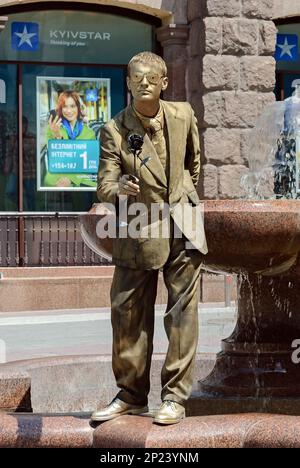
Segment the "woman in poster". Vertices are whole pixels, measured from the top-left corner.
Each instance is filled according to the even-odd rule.
[[[56,139],[73,140],[96,140],[96,136],[93,130],[86,125],[83,103],[81,102],[79,94],[72,90],[61,92],[58,99],[56,112],[51,112],[46,134],[47,141]],[[49,187],[68,187],[84,185],[87,186],[94,186],[96,181],[88,175],[84,174],[71,173],[65,174],[53,173],[47,172],[44,179],[44,185]]]

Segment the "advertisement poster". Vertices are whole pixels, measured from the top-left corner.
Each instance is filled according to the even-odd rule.
[[[65,78],[39,76],[37,82],[37,189],[44,191],[96,191],[97,176],[100,154],[100,143],[99,139],[100,129],[111,117],[110,79],[94,78]]]

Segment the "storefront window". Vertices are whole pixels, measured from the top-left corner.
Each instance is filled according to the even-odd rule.
[[[0,142],[0,211],[87,211],[96,200],[96,182],[100,148],[99,134],[101,126],[127,105],[126,74],[126,65],[131,57],[140,51],[153,49],[153,25],[130,18],[104,13],[73,11],[52,10],[10,14],[6,27],[1,33],[0,64],[0,82],[6,90],[5,100],[0,96],[0,123],[1,127]],[[62,126],[58,133],[54,122],[61,118]],[[21,151],[18,145],[21,127],[22,131],[22,146]],[[20,174],[22,179],[22,193],[18,193]],[[19,167],[21,154],[23,159],[22,172]],[[23,99],[18,103],[17,89]]]
[[[276,68],[277,72],[276,87],[276,95],[278,100],[286,99],[291,96],[294,91],[293,85],[296,79],[300,79],[300,23],[292,23],[294,24],[277,25],[278,32],[276,50]]]
[[[17,89],[14,85],[17,81],[17,65],[0,65],[0,211],[16,211],[18,207],[18,192],[17,188],[18,174],[18,140],[17,97]]]

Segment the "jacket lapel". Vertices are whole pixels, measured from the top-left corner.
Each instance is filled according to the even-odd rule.
[[[178,184],[178,178],[182,176],[182,154],[181,156],[183,142],[186,143],[185,139],[183,138],[184,126],[184,120],[179,116],[176,108],[172,105],[169,105],[166,101],[161,101],[164,111],[165,118],[165,122],[167,126],[168,134],[169,162],[169,194],[171,194],[173,190]]]
[[[144,142],[140,156],[139,154],[140,163],[145,158],[150,156],[151,158],[145,165],[145,169],[143,169],[141,173],[146,180],[146,174],[145,170],[149,170],[156,179],[158,179],[161,184],[166,187],[168,186],[165,172],[155,149],[150,139],[137,116],[135,114],[131,106],[128,106],[125,111],[124,115],[123,124],[128,131],[126,138],[128,137],[130,133],[136,133],[144,137]],[[137,169],[139,168],[139,164],[137,164]]]

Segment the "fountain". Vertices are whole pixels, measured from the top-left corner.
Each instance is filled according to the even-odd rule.
[[[211,374],[199,384],[199,392],[193,395],[189,403],[190,412],[200,414],[225,413],[257,411],[291,414],[300,414],[300,378],[299,365],[292,362],[293,344],[300,336],[300,299],[298,294],[300,283],[300,263],[298,257],[300,246],[300,208],[296,200],[265,200],[263,201],[232,201],[210,202],[206,205],[206,231],[216,234],[208,237],[209,251],[204,263],[224,271],[234,272],[238,273],[238,317],[235,329],[230,337],[222,341],[222,351],[218,354],[215,366]]]

